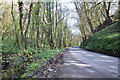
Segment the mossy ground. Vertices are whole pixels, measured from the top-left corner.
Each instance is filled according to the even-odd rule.
[[[119,25],[120,21],[117,21],[112,24],[113,25],[108,26],[104,29],[103,29],[100,31],[96,33],[95,34],[93,37],[87,40],[81,44],[81,48],[82,47],[89,50],[100,52],[108,54],[118,55],[116,56],[120,55],[119,52],[120,54],[120,46],[119,48],[120,40],[119,42],[120,34],[120,29]]]

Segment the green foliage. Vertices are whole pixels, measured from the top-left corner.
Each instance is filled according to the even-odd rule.
[[[40,64],[38,63],[33,63],[29,65],[27,69],[27,71],[33,71],[37,69],[38,68],[40,68]]]
[[[21,78],[25,78],[27,76],[31,76],[31,73],[24,73],[21,77]]]
[[[30,76],[32,74],[30,73],[46,65],[47,60],[51,59],[53,57],[59,53],[60,52],[66,49],[57,49],[55,50],[47,50],[41,53],[38,53],[36,56],[36,54],[33,56],[31,56],[34,60],[35,58],[34,62],[30,63],[27,63],[29,64],[25,67],[27,67],[26,72],[27,73],[24,73],[21,77],[23,78],[27,76]],[[38,76],[33,76],[36,77]]]
[[[93,38],[90,38],[85,41],[86,42],[81,43],[81,47],[85,48],[91,40]]]
[[[48,60],[59,53],[60,52],[64,50],[65,49],[58,49],[54,50],[48,50],[42,53],[39,53],[38,56],[35,56],[41,58],[43,59],[43,58],[47,60]]]
[[[87,41],[83,43],[82,43],[81,47],[83,47],[90,50],[95,50],[103,52],[108,52],[109,54],[109,52],[114,54],[118,54],[119,51],[120,53],[120,47],[118,47],[118,44],[120,44],[118,40],[118,37],[120,37],[120,32],[119,34],[120,28],[118,24],[119,22],[120,24],[120,21],[118,21],[116,22],[104,29],[96,33],[92,39],[85,40]]]
[[[28,47],[28,53],[32,54],[35,53],[35,49],[30,47],[29,49]]]
[[[68,29],[67,24],[65,25],[63,25],[64,23],[62,19],[63,17],[63,13],[60,11],[62,13],[54,15],[54,12],[55,8],[54,3],[47,2],[45,3],[38,2],[36,3],[30,2],[32,3],[27,4],[25,2],[22,3],[22,2],[16,5],[13,3],[7,6],[5,5],[7,4],[3,5],[7,7],[5,9],[3,6],[2,10],[6,12],[0,14],[2,14],[2,36],[0,33],[2,40],[2,41],[0,44],[2,50],[2,54],[5,58],[9,58],[1,61],[5,63],[3,66],[6,66],[6,62],[7,64],[11,63],[14,68],[15,66],[14,72],[15,70],[16,74],[22,77],[23,78],[28,75],[32,75],[27,73],[34,71],[42,66],[41,64],[46,63],[46,61],[50,59],[56,55],[60,52],[64,50],[65,49],[60,49],[61,47],[60,45],[64,45],[63,44],[63,33],[66,33],[64,36],[67,36],[67,29]],[[57,26],[55,28],[54,23],[55,23],[53,19],[54,19],[55,16],[57,20],[56,21]],[[55,43],[61,44],[56,46],[54,46]],[[65,32],[64,32],[63,27],[65,26]],[[49,49],[53,49],[56,48],[56,50],[51,50]],[[24,11],[25,6],[27,6],[25,10]],[[58,29],[60,29],[59,26],[61,26],[61,30]],[[66,39],[65,42],[65,44],[67,44]],[[18,5],[19,9],[16,8]],[[55,11],[58,12],[59,9]],[[59,22],[60,21],[59,25],[57,22]],[[33,4],[33,8],[32,6],[31,4]],[[59,18],[57,17],[58,15],[59,17]],[[23,75],[21,76],[21,74],[23,74]],[[30,4],[30,6],[28,5]],[[11,8],[12,6],[12,10]],[[44,17],[44,21],[43,19]],[[70,39],[70,35],[69,36]],[[55,37],[55,41],[54,39]],[[25,73],[24,75],[23,73]],[[55,29],[57,30],[54,30]],[[61,37],[58,37],[59,36]],[[59,39],[56,39],[57,38]],[[7,72],[7,69],[6,70]]]

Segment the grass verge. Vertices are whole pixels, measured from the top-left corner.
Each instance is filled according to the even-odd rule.
[[[92,51],[99,52],[110,55],[114,56],[118,56],[119,58],[120,54],[119,55],[120,51],[120,46],[119,48],[120,40],[119,42],[120,37],[120,33],[118,32],[120,32],[120,28],[118,24],[120,23],[120,21],[118,21],[112,24],[113,25],[108,26],[104,29],[96,33],[95,34],[92,38],[89,39],[82,43],[82,45],[80,47],[87,49]]]

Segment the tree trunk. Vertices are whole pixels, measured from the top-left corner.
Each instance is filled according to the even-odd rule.
[[[92,33],[94,34],[93,26],[91,22],[91,20],[88,16],[88,14],[85,3],[84,4],[85,13],[87,20],[87,21],[90,27]]]
[[[39,48],[39,21],[40,23],[39,14],[39,10],[40,6],[39,5],[40,5],[38,1],[38,6],[38,7],[36,15],[36,20],[37,32],[37,38],[36,42],[37,44],[37,48]]]
[[[108,6],[107,7],[107,2],[104,2],[104,5],[106,13],[107,18],[110,19],[110,15],[109,12],[111,4],[111,2],[108,2]]]
[[[18,43],[18,48],[20,49],[19,41],[18,37],[18,34],[16,30],[17,26],[15,22],[15,18],[13,12],[13,0],[12,2],[12,8],[11,12],[13,20],[13,21],[15,28],[16,41],[17,45]]]
[[[23,2],[21,0],[19,3],[18,1],[19,8],[20,20],[19,21],[21,33],[21,42],[23,49],[25,48],[24,44],[24,40],[23,29]]]
[[[31,15],[33,4],[34,3],[31,3],[30,8],[30,9],[28,17],[28,22],[27,27],[25,31],[24,38],[25,36],[25,49],[27,49],[27,34],[30,23],[31,19]]]
[[[49,1],[48,6],[48,15],[49,19],[48,20],[50,24],[49,25],[49,35],[48,33],[49,40],[49,44],[51,49],[53,49],[54,45],[52,33],[52,21],[51,16],[52,18],[51,14],[52,16],[51,7],[51,3]]]
[[[56,49],[58,43],[57,42],[57,35],[56,37],[57,33],[56,31],[57,27],[57,12],[56,14],[57,10],[57,2],[56,0],[56,5],[55,10],[56,8],[55,12],[55,16],[54,14],[55,18],[55,19],[54,23],[55,21],[54,28],[54,45]]]

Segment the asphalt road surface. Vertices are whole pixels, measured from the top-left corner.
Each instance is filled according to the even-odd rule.
[[[114,57],[101,54],[96,53],[81,49],[82,48],[76,47],[72,47],[74,48],[70,48],[69,51],[66,52],[63,57],[63,61],[64,61],[63,65],[59,68],[55,74],[56,78],[118,78],[118,58]]]

